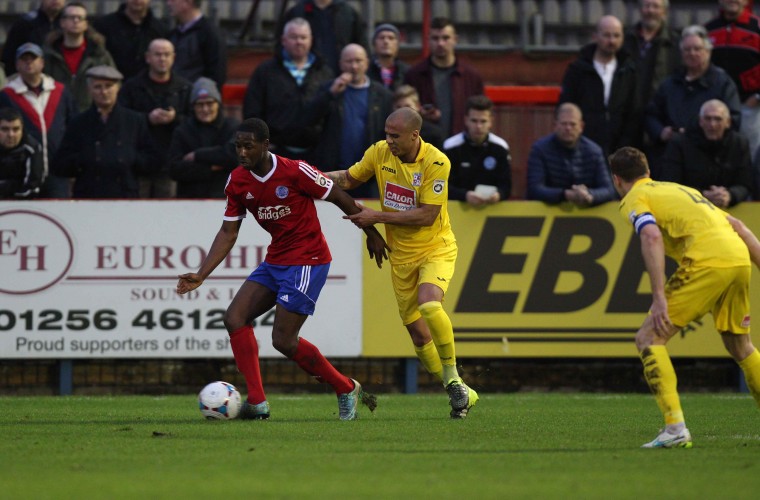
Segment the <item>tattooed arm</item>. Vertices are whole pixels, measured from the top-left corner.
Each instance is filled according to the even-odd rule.
[[[353,189],[364,183],[355,179],[348,173],[348,170],[339,170],[337,171],[324,172],[324,174],[332,180],[338,186],[344,190]]]

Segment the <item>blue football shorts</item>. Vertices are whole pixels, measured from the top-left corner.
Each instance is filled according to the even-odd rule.
[[[276,265],[263,262],[249,275],[248,280],[257,282],[268,288],[277,294],[276,302],[292,313],[308,315],[313,315],[318,297],[327,279],[330,264],[294,266]]]

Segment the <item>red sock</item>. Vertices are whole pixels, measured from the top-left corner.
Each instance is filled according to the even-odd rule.
[[[263,387],[260,371],[258,352],[258,347],[252,326],[248,325],[238,329],[230,334],[230,343],[238,370],[242,373],[246,381],[248,393],[247,399],[250,404],[257,404],[263,402],[266,398]]]
[[[317,377],[321,382],[325,382],[331,385],[338,394],[351,392],[354,388],[353,382],[347,377],[339,372],[321,353],[318,348],[303,338],[300,338],[298,343],[297,350],[292,359],[305,371],[310,374]]]

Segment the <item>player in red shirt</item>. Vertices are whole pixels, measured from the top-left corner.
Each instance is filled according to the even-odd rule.
[[[242,285],[226,311],[224,320],[237,366],[246,379],[248,395],[240,414],[243,419],[269,419],[270,410],[263,388],[259,366],[258,349],[252,326],[253,320],[276,306],[272,337],[273,347],[297,363],[304,371],[331,385],[338,396],[340,420],[355,420],[359,400],[374,411],[375,398],[363,392],[358,382],[340,373],[320,352],[315,346],[299,336],[300,329],[308,315],[313,314],[316,301],[327,277],[331,256],[317,216],[314,198],[330,201],[348,215],[361,211],[353,199],[318,170],[305,162],[285,158],[269,153],[269,131],[265,122],[255,118],[244,121],[237,130],[235,144],[240,164],[230,175],[225,190],[227,201],[223,223],[197,273],[189,273],[178,276],[177,293],[184,294],[198,287],[224,259],[235,244],[242,221],[248,210],[272,237],[265,259]],[[372,227],[365,229],[368,252],[380,268],[387,255],[388,246],[377,230]]]

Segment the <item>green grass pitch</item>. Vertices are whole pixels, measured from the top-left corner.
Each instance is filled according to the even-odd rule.
[[[364,407],[357,422],[339,422],[335,397],[331,395],[270,395],[272,418],[268,421],[205,421],[198,410],[195,396],[43,397],[1,397],[0,407],[0,497],[9,499],[76,498],[173,498],[288,498],[309,499],[332,498],[462,499],[555,498],[760,498],[760,413],[749,395],[684,394],[682,401],[695,444],[692,450],[642,450],[638,446],[654,437],[662,421],[653,399],[647,395],[554,394],[485,394],[466,420],[450,421],[445,392],[433,395],[378,395],[378,408],[372,416]]]

